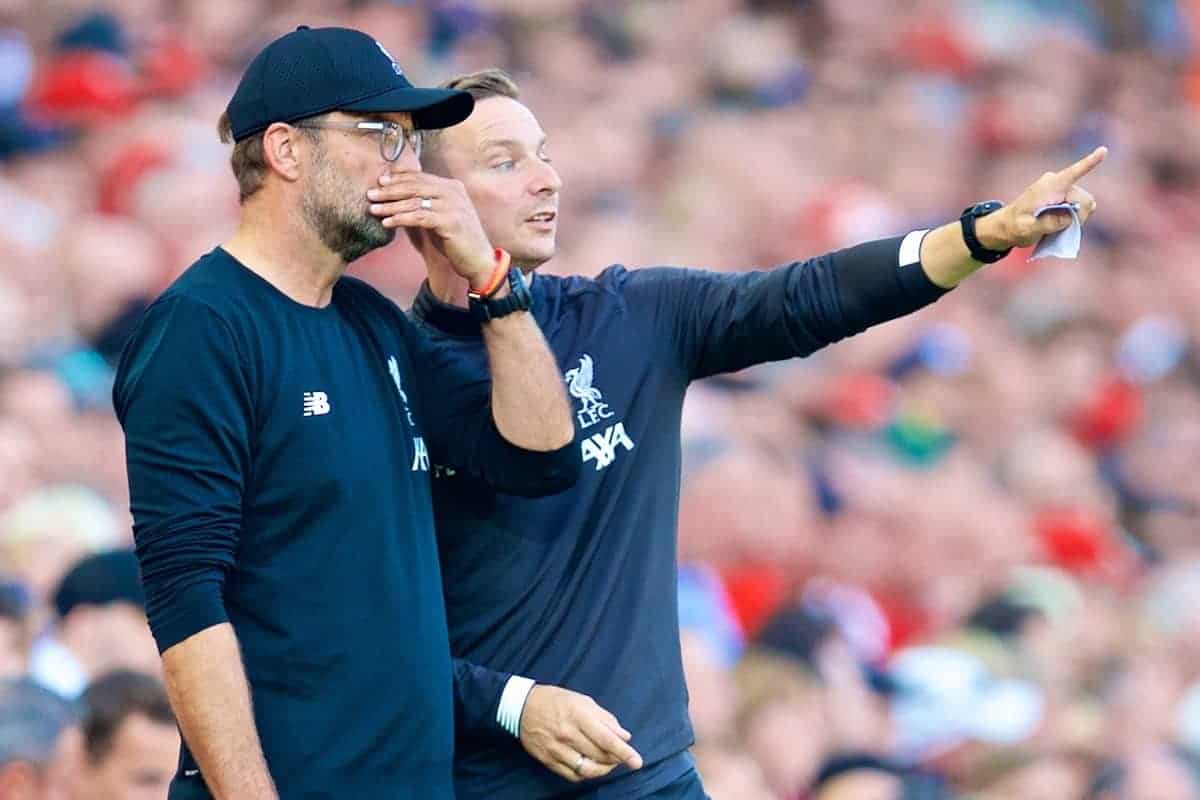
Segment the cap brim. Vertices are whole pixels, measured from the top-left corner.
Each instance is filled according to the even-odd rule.
[[[436,129],[449,127],[465,120],[472,112],[475,100],[468,92],[443,89],[397,88],[350,104],[340,106],[341,110],[360,112],[411,112],[417,129]]]

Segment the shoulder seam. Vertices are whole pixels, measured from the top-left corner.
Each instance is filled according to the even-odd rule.
[[[246,375],[250,374],[248,358],[240,346],[235,330],[227,318],[209,300],[182,293],[175,293],[160,296],[150,307],[165,302],[176,302],[185,301],[196,304],[209,312],[225,330],[233,346],[239,364]]]

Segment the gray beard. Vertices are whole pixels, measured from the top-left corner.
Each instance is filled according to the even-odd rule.
[[[350,263],[374,249],[387,245],[395,239],[396,228],[385,228],[380,219],[370,216],[364,207],[361,212],[355,213],[339,204],[320,204],[314,197],[306,196],[302,205],[302,212],[305,220],[316,233],[321,242],[331,251],[338,255],[344,263]]]
[[[317,147],[314,162],[315,170],[314,183],[317,190],[304,195],[301,210],[304,219],[325,246],[348,264],[374,249],[390,244],[396,236],[396,229],[383,227],[382,220],[369,214],[366,196],[354,197],[353,189],[344,189],[343,182],[327,161],[323,148]]]

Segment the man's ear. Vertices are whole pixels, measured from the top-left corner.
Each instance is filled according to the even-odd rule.
[[[298,129],[285,123],[272,123],[263,134],[263,153],[265,162],[271,170],[287,181],[297,181],[301,175],[302,151],[307,142]]]

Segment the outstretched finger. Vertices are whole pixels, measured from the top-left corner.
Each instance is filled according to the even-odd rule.
[[[1077,182],[1102,163],[1108,152],[1107,147],[1102,146],[1097,148],[1088,155],[1057,173],[1059,180],[1069,185]]]

